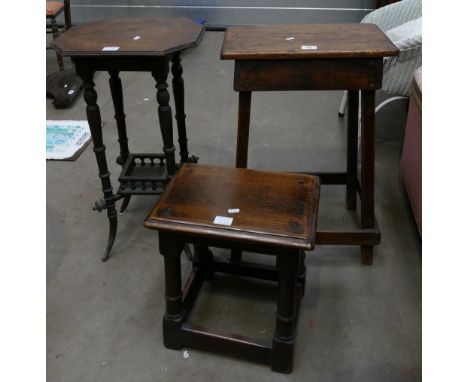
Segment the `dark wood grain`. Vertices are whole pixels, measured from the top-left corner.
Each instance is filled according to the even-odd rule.
[[[184,164],[144,223],[146,227],[168,231],[220,237],[229,237],[241,239],[250,238],[259,242],[311,249],[315,236],[315,226],[319,193],[319,181],[317,177],[297,174],[284,174],[204,165]],[[233,217],[232,226],[217,225],[213,223],[216,216]],[[230,208],[239,208],[241,212],[234,214],[227,213]]]
[[[221,59],[249,60],[274,59],[288,59],[345,58],[352,58],[357,57],[361,58],[393,56],[398,54],[398,49],[375,24],[300,24],[298,25],[276,25],[236,26],[227,28],[221,53]],[[316,50],[303,50],[302,45],[317,46]]]
[[[73,27],[57,39],[54,44],[61,53],[66,56],[93,56],[97,55],[116,56],[162,56],[191,47],[198,45],[202,37],[204,30],[203,26],[185,17],[175,17],[167,18],[160,17],[156,18],[137,18],[102,20]],[[119,47],[118,51],[102,51],[106,47]],[[137,36],[141,37],[135,40]]]

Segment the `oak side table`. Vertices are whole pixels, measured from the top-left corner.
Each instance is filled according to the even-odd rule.
[[[316,244],[329,245],[361,245],[361,260],[363,264],[373,264],[373,246],[380,243],[380,231],[374,217],[374,147],[375,91],[382,86],[383,57],[398,55],[398,49],[375,24],[306,24],[292,25],[236,26],[227,28],[221,53],[221,59],[235,60],[234,90],[239,92],[236,167],[247,167],[249,130],[252,92],[260,91],[325,90],[347,90],[349,95],[347,138],[347,168],[345,172],[331,173],[310,172],[321,177],[322,184],[346,184],[346,201],[348,210],[356,210],[356,194],[361,196],[361,220],[359,230],[317,230]],[[358,130],[359,90],[361,94],[361,176],[358,180]],[[233,253],[232,260],[240,260],[240,253]]]
[[[161,194],[169,180],[174,176],[179,164],[176,163],[173,139],[172,112],[169,103],[170,98],[167,81],[169,70],[169,61],[173,62],[171,69],[173,76],[172,83],[175,103],[181,162],[196,161],[196,157],[189,157],[184,112],[184,87],[180,54],[184,50],[198,45],[204,33],[204,27],[188,18],[180,17],[166,18],[118,19],[100,21],[73,27],[56,39],[54,43],[59,53],[72,58],[77,72],[83,82],[87,118],[90,128],[101,181],[104,198],[95,203],[95,209],[99,211],[106,209],[110,227],[107,247],[102,259],[107,260],[110,254],[117,231],[117,214],[115,202],[123,198],[121,212],[126,209],[131,195],[154,195]],[[156,82],[159,121],[163,142],[163,153],[150,154],[130,153],[128,145],[121,79],[118,73],[122,71],[146,71],[151,73]],[[122,166],[118,189],[114,194],[110,179],[102,134],[101,117],[93,78],[96,71],[107,71],[110,75],[109,83],[114,106],[120,152],[117,163]]]

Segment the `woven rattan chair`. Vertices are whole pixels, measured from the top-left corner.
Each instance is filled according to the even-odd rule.
[[[421,0],[404,0],[378,9],[370,13],[363,18],[362,23],[372,23],[377,25],[381,30],[385,32],[395,45],[399,48],[400,52],[398,56],[384,58],[384,71],[382,87],[382,91],[392,96],[392,97],[384,101],[376,107],[376,112],[389,103],[399,99],[408,99],[413,76],[415,70],[422,65],[422,33],[420,28],[404,28],[407,23],[413,21],[413,25],[421,25],[414,23],[422,18],[422,4]],[[347,104],[347,92],[345,92],[339,110],[339,116],[343,118]]]

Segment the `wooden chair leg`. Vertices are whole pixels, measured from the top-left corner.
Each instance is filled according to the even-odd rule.
[[[51,20],[51,25],[53,37],[54,41],[58,36],[59,34],[58,27],[55,17],[52,17]],[[59,68],[60,71],[64,71],[64,67],[63,58],[61,54],[56,50],[57,59]]]

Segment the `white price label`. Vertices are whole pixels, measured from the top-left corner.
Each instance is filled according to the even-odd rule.
[[[303,50],[316,50],[318,49],[316,45],[302,45],[301,48]]]
[[[105,46],[107,47],[103,47],[102,50],[103,51],[117,51],[121,48],[118,46]]]
[[[216,216],[213,222],[214,224],[230,226],[232,223],[233,219],[232,217]]]

